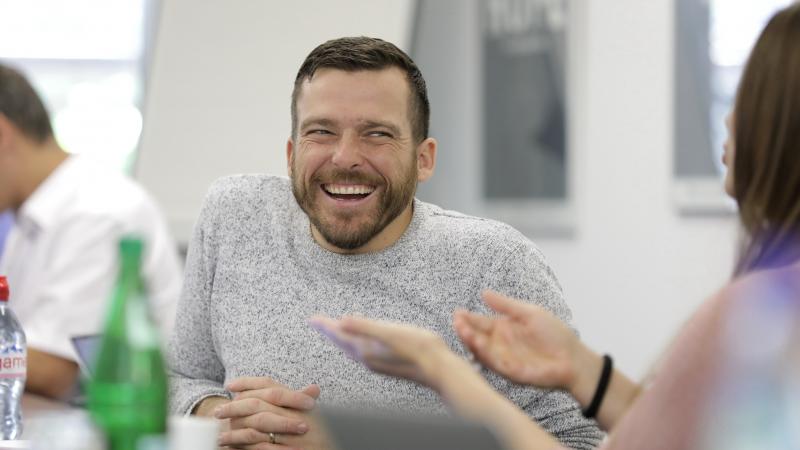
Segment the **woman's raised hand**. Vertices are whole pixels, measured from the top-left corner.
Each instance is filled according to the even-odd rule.
[[[480,362],[492,370],[517,383],[549,388],[569,389],[575,381],[580,363],[581,352],[588,351],[569,327],[545,309],[528,303],[512,299],[492,291],[484,291],[482,296],[487,305],[499,314],[493,317],[460,310],[454,314],[454,327],[459,336]]]

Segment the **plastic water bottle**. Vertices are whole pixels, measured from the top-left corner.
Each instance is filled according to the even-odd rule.
[[[21,398],[25,387],[27,361],[26,340],[24,332],[16,317],[8,306],[9,288],[6,276],[0,276],[0,413],[2,413],[0,425],[0,437],[4,440],[11,440],[18,439],[22,433]]]

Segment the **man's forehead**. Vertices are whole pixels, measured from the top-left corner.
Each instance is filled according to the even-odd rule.
[[[389,67],[384,69],[348,71],[334,68],[323,68],[316,71],[311,79],[304,80],[299,89],[297,100],[297,110],[301,126],[311,121],[331,120],[348,115],[351,122],[364,123],[379,120],[377,116],[382,116],[398,114],[406,121],[409,117],[411,96],[409,84],[403,72],[397,67]]]
[[[315,91],[325,88],[332,88],[336,89],[343,88],[347,85],[358,86],[360,90],[372,88],[383,88],[386,93],[392,93],[403,99],[409,98],[411,91],[411,87],[404,72],[399,67],[391,66],[380,69],[346,70],[335,68],[320,68],[310,77],[305,78],[300,85],[298,93],[298,100],[302,99],[309,91]]]

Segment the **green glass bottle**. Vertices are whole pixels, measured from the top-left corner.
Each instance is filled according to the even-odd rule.
[[[161,352],[158,332],[148,313],[148,303],[140,272],[143,247],[142,240],[134,237],[124,237],[120,242],[121,262],[119,275],[113,293],[94,374],[87,387],[88,409],[93,419],[106,434],[108,441],[108,450],[139,450],[157,448],[163,443],[166,427],[167,401],[167,377]]]

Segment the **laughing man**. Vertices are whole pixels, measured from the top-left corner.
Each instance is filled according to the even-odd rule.
[[[467,356],[449,324],[456,307],[485,312],[480,291],[490,289],[544,306],[566,322],[571,317],[554,274],[532,242],[506,224],[445,210],[414,198],[417,184],[433,176],[438,142],[428,136],[429,109],[425,81],[413,61],[395,46],[379,39],[361,37],[330,40],[313,50],[297,73],[292,100],[292,132],[286,147],[289,179],[258,174],[223,178],[212,186],[198,220],[188,256],[186,277],[171,348],[173,376],[171,402],[174,412],[214,416],[230,424],[220,436],[220,444],[238,448],[329,448],[310,414],[316,402],[369,405],[421,411],[444,410],[435,393],[407,381],[381,376],[346,358],[308,326],[306,320],[317,313],[335,317],[354,313],[414,324],[440,333],[458,353]],[[573,449],[594,448],[603,436],[594,423],[582,417],[578,406],[566,393],[518,387],[487,371],[489,381]]]

